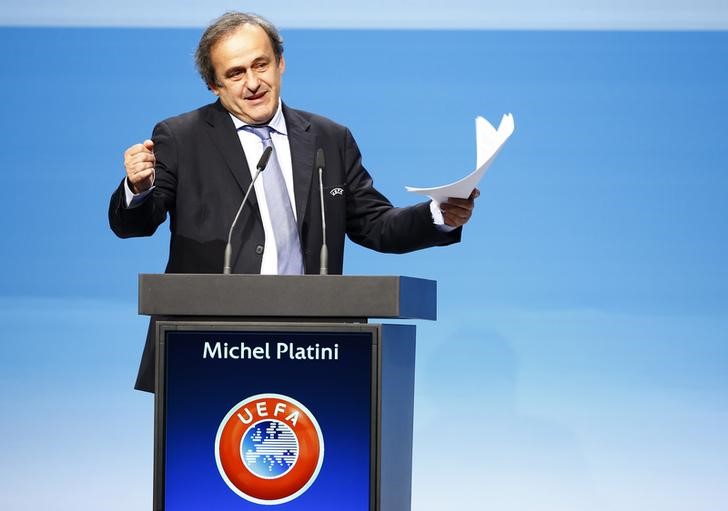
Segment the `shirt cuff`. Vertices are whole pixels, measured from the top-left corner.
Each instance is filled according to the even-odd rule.
[[[124,182],[125,198],[125,202],[126,208],[130,209],[139,206],[155,187],[153,186],[146,190],[136,195],[130,188],[128,183],[128,179],[125,179]]]
[[[430,203],[430,209],[434,225],[442,232],[448,232],[452,231],[456,229],[456,227],[450,226],[445,224],[439,202],[433,199]]]

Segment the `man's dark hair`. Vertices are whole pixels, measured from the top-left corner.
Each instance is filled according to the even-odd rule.
[[[262,28],[268,36],[277,62],[279,63],[283,52],[283,41],[276,27],[270,22],[264,18],[255,14],[232,11],[224,14],[212,22],[207,28],[200,39],[195,55],[195,61],[197,69],[208,88],[210,84],[221,86],[217,79],[211,59],[211,50],[213,46],[242,26],[248,24]]]

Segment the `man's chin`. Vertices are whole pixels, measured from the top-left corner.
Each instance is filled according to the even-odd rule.
[[[246,121],[255,124],[261,124],[266,123],[271,120],[275,113],[275,110],[266,105],[258,108],[248,109],[244,112],[245,116],[250,120]]]

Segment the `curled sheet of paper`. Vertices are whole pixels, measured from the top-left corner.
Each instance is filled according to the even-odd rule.
[[[476,128],[476,169],[470,174],[461,179],[450,184],[431,188],[405,187],[407,191],[427,196],[439,203],[447,201],[449,197],[467,198],[483,177],[506,141],[514,131],[514,122],[512,114],[504,114],[501,120],[497,130],[485,119],[479,115],[475,120]]]

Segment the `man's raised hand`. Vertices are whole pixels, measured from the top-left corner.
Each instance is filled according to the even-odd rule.
[[[142,143],[133,145],[124,152],[124,163],[129,187],[133,193],[138,194],[148,189],[153,185],[155,176],[154,167],[156,162],[153,150],[154,143],[150,140],[146,140]]]

